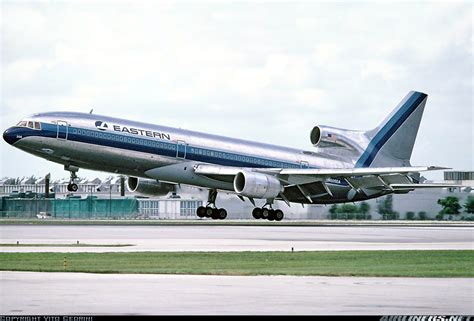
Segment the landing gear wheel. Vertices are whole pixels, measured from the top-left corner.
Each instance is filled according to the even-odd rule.
[[[222,208],[218,210],[218,219],[224,220],[227,216],[227,211],[223,208]]]
[[[262,215],[261,215],[263,219],[268,219],[269,217],[270,210],[266,208],[262,208]]]
[[[78,185],[74,183],[70,183],[69,185],[68,183],[67,190],[71,192],[76,192],[78,189]]]
[[[284,215],[284,213],[280,210],[276,210],[275,213],[275,220],[277,221],[281,221],[283,219]]]
[[[210,218],[211,217],[212,217],[213,212],[213,208],[208,206],[208,207],[205,208],[206,212],[205,211],[205,216]]]
[[[68,164],[70,165],[65,165],[64,168],[65,170],[70,172],[70,178],[69,183],[67,187],[67,190],[70,192],[77,192],[78,188],[78,185],[74,183],[78,178],[76,173],[78,172],[79,168],[75,166]]]
[[[200,206],[196,211],[197,216],[201,218],[204,218],[206,215],[206,208],[202,206]]]
[[[252,216],[256,219],[261,219],[262,217],[262,209],[258,208],[254,208],[252,212]]]
[[[275,211],[273,210],[269,210],[268,219],[270,221],[274,221],[275,219]]]
[[[219,219],[219,210],[215,208],[213,210],[212,208],[212,213],[211,215],[212,219],[217,220],[215,219]]]

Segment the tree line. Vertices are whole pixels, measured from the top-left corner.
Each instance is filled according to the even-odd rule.
[[[474,214],[474,196],[469,196],[464,204],[460,205],[458,197],[448,196],[448,197],[439,199],[437,202],[442,208],[442,210],[438,212],[435,218],[438,220],[453,219],[453,215],[459,215],[463,213],[468,214]],[[370,214],[370,205],[365,202],[361,202],[359,205],[347,203],[338,205],[339,204],[333,204],[329,210],[329,218],[332,219],[363,220],[372,218]],[[393,210],[393,196],[390,194],[380,201],[377,207],[377,212],[381,215],[383,220],[395,220],[400,219],[400,213]],[[424,220],[428,219],[428,215],[424,210],[417,213],[409,210],[406,214],[406,220]],[[462,216],[461,219],[470,221],[474,220],[474,216],[468,215],[466,217]]]

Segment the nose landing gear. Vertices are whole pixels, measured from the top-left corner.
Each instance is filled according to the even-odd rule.
[[[70,181],[68,185],[67,186],[67,190],[70,192],[77,192],[78,188],[78,186],[74,181],[78,179],[77,175],[75,174],[78,172],[79,168],[75,166],[69,165],[65,165],[64,169],[70,172]]]

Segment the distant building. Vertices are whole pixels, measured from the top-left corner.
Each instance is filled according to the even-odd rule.
[[[461,190],[468,192],[470,192],[473,188],[474,190],[474,171],[445,171],[444,174],[444,180],[447,184],[448,183],[456,184],[464,186],[469,186],[466,188],[461,188]]]
[[[400,218],[404,219],[407,212],[426,212],[428,218],[434,218],[442,208],[437,203],[438,199],[450,196],[454,196],[460,199],[460,204],[464,204],[468,196],[473,195],[474,179],[474,171],[446,171],[444,175],[444,182],[461,185],[469,187],[446,189],[433,189],[417,190],[407,194],[393,195],[393,210],[400,213]],[[138,209],[133,217],[160,219],[196,219],[196,209],[200,206],[206,206],[207,200],[207,190],[202,188],[187,186],[182,185],[175,194],[171,194],[163,197],[137,197]],[[107,199],[111,201],[121,199],[120,192],[121,185],[119,176],[112,176],[102,181],[97,178],[80,180],[78,192],[72,194],[77,198],[83,199],[92,197],[100,199]],[[35,198],[45,192],[45,179],[23,178],[19,180],[6,178],[1,178],[0,183],[0,196],[19,195]],[[303,205],[292,202],[290,208],[283,202],[275,202],[275,208],[281,208],[286,214],[286,219],[327,219],[331,205]],[[245,198],[245,203],[230,192],[220,192],[217,198],[216,205],[227,209],[229,219],[252,219],[251,213],[254,207],[252,203]],[[71,195],[66,189],[70,179],[60,179],[50,183],[50,192],[55,194],[56,199],[64,199]],[[373,219],[381,219],[381,215],[377,213],[378,207],[384,197],[367,201],[370,206],[370,214]],[[264,204],[265,200],[256,200],[258,207]],[[137,195],[125,191],[126,197],[133,197]],[[10,183],[20,181],[17,185]]]
[[[196,211],[199,206],[203,206],[203,200],[189,199],[178,199],[138,199],[140,217],[155,219],[197,219]]]

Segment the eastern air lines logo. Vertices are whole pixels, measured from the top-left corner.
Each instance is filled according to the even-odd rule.
[[[106,131],[104,130],[108,129],[108,125],[104,122],[100,121],[96,121],[95,124],[96,128],[98,128],[99,130]]]
[[[95,127],[101,131],[110,130],[117,132],[130,134],[144,136],[161,139],[171,140],[170,134],[148,130],[129,127],[118,125],[112,124],[109,130],[109,127],[106,122],[100,121],[96,121],[95,123]]]

